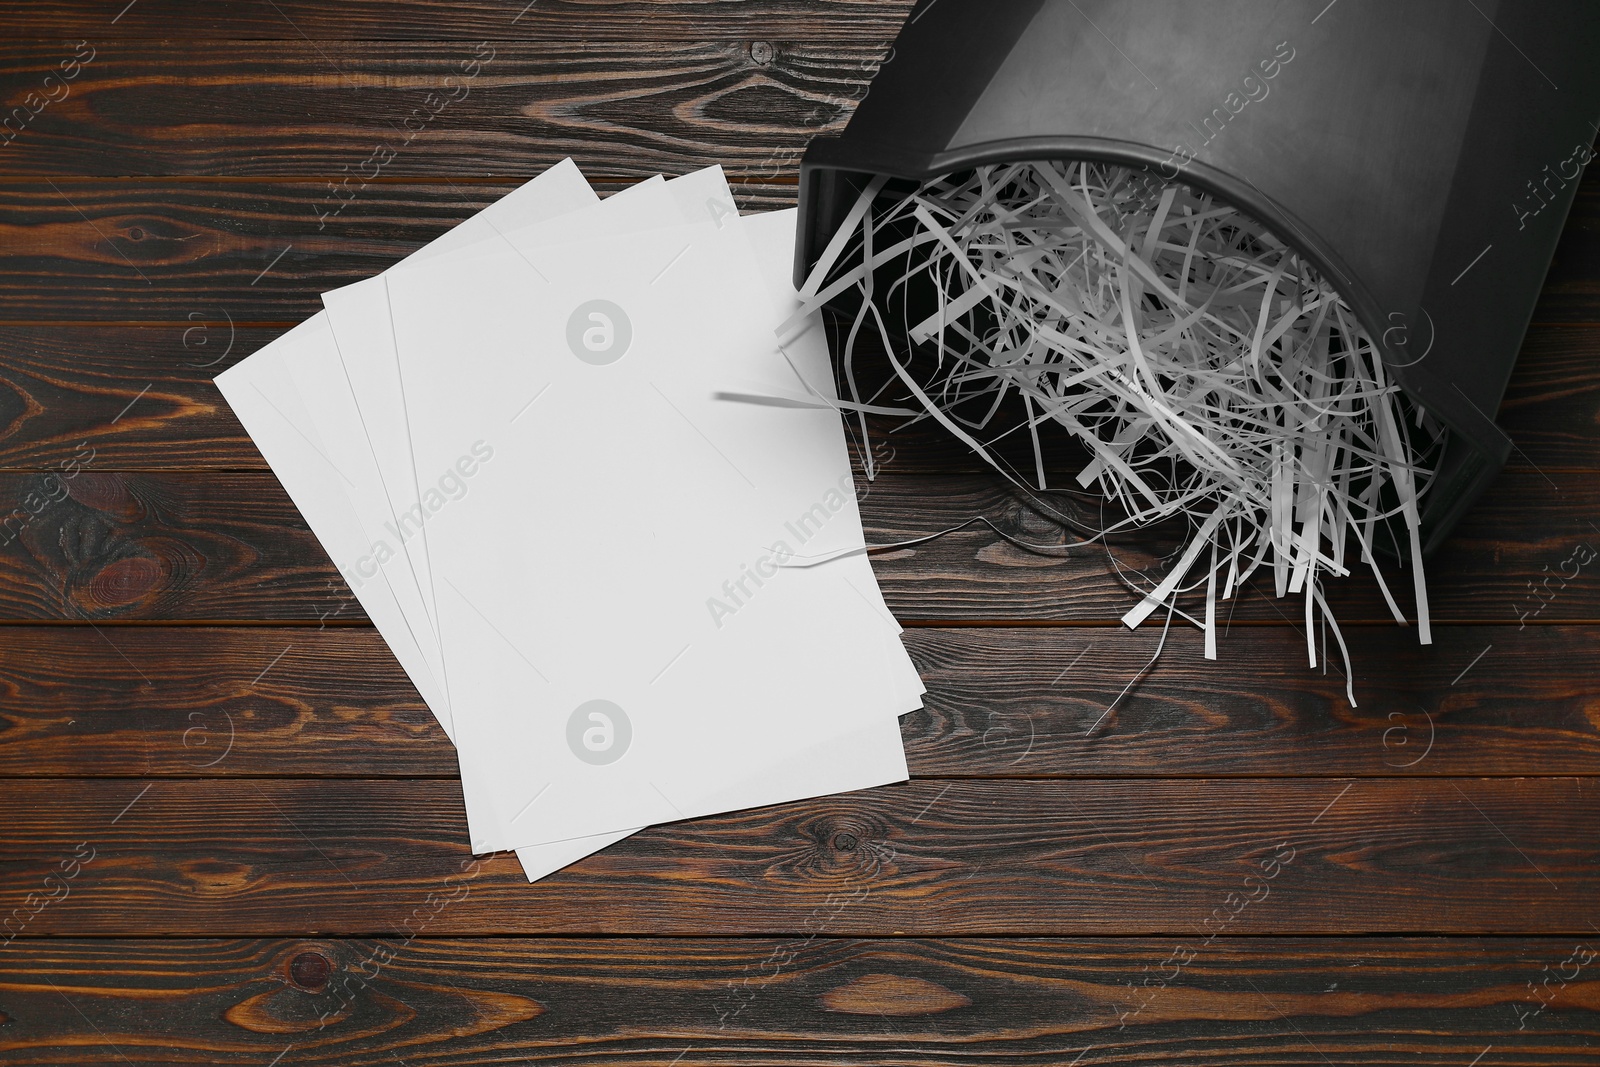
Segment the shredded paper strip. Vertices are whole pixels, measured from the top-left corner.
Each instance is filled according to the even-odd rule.
[[[783,330],[799,331],[823,304],[854,310],[835,355],[850,412],[867,434],[867,413],[898,413],[936,420],[1062,522],[1072,522],[1036,495],[1051,490],[1038,428],[1055,423],[1087,446],[1093,459],[1076,475],[1079,491],[1097,489],[1123,516],[1088,539],[1179,517],[1193,530],[1163,579],[1144,583],[1122,576],[1142,596],[1122,620],[1134,628],[1160,608],[1203,627],[1206,658],[1216,658],[1217,604],[1235,597],[1261,567],[1270,570],[1276,596],[1301,595],[1308,656],[1316,667],[1318,622],[1332,631],[1344,661],[1348,698],[1356,704],[1348,653],[1321,591],[1323,575],[1348,575],[1347,542],[1371,570],[1396,621],[1407,622],[1374,557],[1383,537],[1411,567],[1419,638],[1431,642],[1419,536],[1419,506],[1444,430],[1403,396],[1350,308],[1306,260],[1253,219],[1208,193],[1125,167],[1082,161],[1036,161],[979,167],[891,194],[883,177],[864,188],[801,291],[807,303]],[[895,377],[872,395],[863,395],[854,348],[864,327],[881,335]],[[1000,438],[1020,431],[1032,439],[1036,468],[1028,485],[992,452]],[[914,401],[902,407],[880,396],[897,382]],[[1200,618],[1178,608],[1185,596],[1205,599]]]

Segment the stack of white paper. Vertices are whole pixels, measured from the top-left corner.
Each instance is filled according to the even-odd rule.
[[[457,749],[473,852],[515,849],[531,881],[650,824],[890,783],[907,777],[897,717],[918,707],[923,690],[868,565],[842,426],[827,402],[759,405],[728,396],[834,397],[828,350],[821,328],[774,333],[800,306],[790,280],[796,227],[793,210],[739,217],[719,168],[641,183],[602,202],[568,159],[377,277],[323,295],[326,309],[217,378],[221,390]]]

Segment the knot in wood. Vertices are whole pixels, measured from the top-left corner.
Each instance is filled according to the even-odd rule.
[[[293,956],[289,966],[289,978],[296,987],[311,992],[320,992],[326,986],[331,970],[331,961],[321,953],[313,951],[306,951]]]

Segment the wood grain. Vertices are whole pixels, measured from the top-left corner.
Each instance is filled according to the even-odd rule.
[[[1577,543],[1600,545],[1600,171],[1581,184],[1499,420],[1519,446],[1511,467],[1431,568],[1436,644],[1389,625],[1370,577],[1331,583],[1357,671],[1358,709],[1346,705],[1340,672],[1307,669],[1299,604],[1252,596],[1233,613],[1220,660],[1205,662],[1194,630],[1175,626],[1159,664],[1107,713],[1156,648],[1160,630],[1116,626],[1131,600],[1098,550],[1064,560],[1024,552],[981,525],[875,562],[930,693],[902,726],[913,782],[647,830],[532,887],[507,856],[469,857],[453,751],[209,380],[320,307],[318,293],[376,273],[569,153],[608,192],[642,176],[722,163],[747,211],[792,205],[796,162],[811,137],[843,125],[909,7],[909,0],[369,0],[219,4],[194,0],[14,0],[0,35],[0,113],[14,114],[74,50],[94,49],[70,91],[0,139],[0,849],[0,1060],[7,1064],[735,1064],[1584,1064],[1600,1038],[1599,962],[1560,977],[1577,944],[1597,949],[1600,587],[1592,566],[1561,574]],[[902,540],[984,515],[1012,537],[1053,545],[1063,534],[941,433],[924,426],[882,443],[883,479],[862,487],[869,539]],[[1156,573],[1182,533],[1166,529],[1117,542],[1120,565]],[[1144,985],[1190,951],[1166,989]],[[1092,501],[1063,505],[1094,523]]]
[[[319,623],[329,616],[349,617],[355,601],[270,475],[130,476],[94,471],[92,452],[74,477],[62,471],[0,476],[0,499],[9,503],[0,536],[9,539],[0,552],[0,596],[22,617],[84,620],[145,617],[294,619]]]
[[[1285,626],[1236,631],[1223,659],[1205,662],[1197,633],[1175,631],[1157,665],[1108,716],[1106,710],[1153,655],[1159,633],[1077,628],[913,628],[904,640],[929,689],[923,709],[901,719],[912,774],[950,777],[1540,775],[1600,775],[1600,636],[1590,627],[1447,627],[1424,649],[1383,627],[1356,627],[1348,634],[1358,672],[1358,709],[1346,705],[1342,676],[1306,668],[1301,638]],[[0,646],[0,777],[113,777],[272,776],[290,767],[297,776],[358,777],[456,776],[456,754],[374,630],[348,627],[18,627],[7,628]]]
[[[0,322],[168,322],[188,327],[199,321],[292,324],[320,310],[320,293],[374,275],[516,187],[521,181],[392,180],[387,173],[347,198],[334,198],[327,181],[161,179],[120,181],[63,178],[0,183]],[[1600,323],[1600,238],[1580,236],[1600,229],[1600,194],[1583,196],[1567,226],[1563,248],[1534,316],[1536,323]],[[1550,398],[1592,399],[1593,382],[1583,370],[1591,342],[1586,332],[1562,338],[1537,329],[1529,338],[1522,359],[1579,361],[1565,368],[1568,387]],[[797,188],[781,176],[733,183],[742,210],[759,211],[794,206]],[[667,167],[667,173],[683,173],[714,158]],[[624,183],[596,181],[602,194],[621,188]],[[1600,188],[1600,170],[1584,186]],[[1593,421],[1592,403],[1577,417]]]
[[[54,323],[101,320],[173,323],[178,337],[198,323],[274,323],[287,327],[321,310],[320,293],[373,276],[517,187],[521,182],[374,182],[346,203],[331,199],[327,182],[192,181],[116,182],[61,179],[43,182],[0,182],[0,321]],[[793,207],[797,191],[791,182],[736,182],[733,192],[743,211]],[[208,363],[217,353],[194,351],[178,358]],[[628,183],[594,182],[606,196]],[[190,333],[189,349],[198,349],[201,333]]]
[[[649,43],[665,40],[696,41],[718,36],[785,37],[841,40],[894,37],[912,0],[620,0],[517,0],[452,0],[447,8],[428,0],[346,0],[335,7],[308,0],[276,0],[271,4],[218,4],[200,0],[142,0],[126,9],[89,0],[10,0],[7,5],[7,29],[18,37],[53,38],[64,35],[107,40],[150,38],[169,40],[258,39],[296,41],[496,39],[569,41],[578,38]]]
[[[1533,316],[1536,321],[1600,321],[1600,271],[1596,270],[1600,262],[1600,171],[1589,171],[1581,183],[1558,244]]]
[[[291,767],[297,776],[456,776],[455,751],[375,630],[366,627],[162,628],[11,628],[0,650],[0,777],[48,775],[172,776],[223,775],[271,776]]]
[[[326,617],[361,619],[359,607],[272,475],[259,473],[156,472],[129,474],[96,470],[96,454],[74,478],[48,473],[0,473],[0,500],[11,504],[0,523],[0,620],[272,620],[319,624]],[[989,475],[916,474],[910,458],[863,488],[862,512],[869,544],[897,544],[982,518],[987,520],[919,546],[875,554],[874,569],[896,618],[913,621],[1115,622],[1135,602],[1115,570],[1158,574],[1181,543],[1182,529],[1156,529],[1116,538],[1111,552],[1090,544],[1060,556],[1047,553],[1070,540],[1060,527]],[[1554,486],[1543,473],[1508,469],[1428,566],[1429,595],[1435,619],[1525,625],[1600,619],[1600,580],[1577,546],[1600,543],[1591,503],[1600,492],[1600,472],[1561,471]],[[1328,582],[1328,598],[1342,624],[1391,620],[1369,571]],[[1226,610],[1233,620],[1303,626],[1301,602],[1271,598],[1270,575]],[[1066,500],[1077,521],[1099,528],[1098,504]],[[1387,564],[1390,580],[1409,612],[1408,577]],[[1018,548],[995,531],[1041,549]],[[1412,640],[1412,632],[1395,630],[1395,640]]]
[[[793,174],[810,135],[840,127],[860,98],[894,34],[840,42],[775,39],[770,62],[760,62],[744,37],[710,33],[688,40],[604,40],[586,32],[555,42],[479,41],[414,42],[348,41],[326,47],[288,34],[276,41],[104,41],[79,49],[56,40],[0,42],[0,100],[10,112],[72,56],[82,55],[78,76],[49,89],[61,99],[25,110],[28,125],[0,149],[0,173],[11,175],[125,175],[325,176],[333,180],[430,176],[531,177],[569,154],[594,177],[639,177],[720,163],[731,176],[765,178]]]
[[[428,928],[437,936],[523,933],[738,935],[793,932],[832,895],[857,894],[828,927],[833,934],[1017,935],[1530,934],[1586,936],[1600,917],[1600,840],[1578,831],[1600,819],[1600,792],[1588,778],[1493,778],[1161,780],[926,780],[651,828],[530,886],[508,856],[471,860],[457,782],[278,778],[264,780],[14,779],[3,783],[8,825],[0,850],[0,917],[52,886],[41,881],[83,842],[96,854],[67,895],[30,916],[29,936],[393,936],[417,907],[455,893]],[[1280,852],[1285,858],[1267,890],[1244,881]]]
[[[221,303],[194,308],[172,323],[137,326],[62,323],[48,326],[0,326],[0,468],[40,469],[72,456],[85,441],[97,450],[97,465],[104,469],[265,469],[265,464],[210,382],[213,377],[282,333],[280,327],[248,327]],[[1536,325],[1531,329],[1498,419],[1529,461],[1549,473],[1565,468],[1600,469],[1600,326]],[[879,419],[871,443],[881,461],[927,473],[979,473],[990,468],[939,426],[927,423],[906,427]],[[1048,442],[1052,471],[1075,474],[1082,460],[1068,442]],[[1019,439],[997,450],[1020,469],[1031,469],[1031,445]],[[205,303],[201,288],[194,289],[194,303]]]
[[[1198,954],[1166,989],[1138,984],[1162,973],[1175,945],[1163,939],[850,939],[798,936],[783,940],[650,939],[330,940],[48,941],[0,955],[0,1047],[13,1065],[73,1067],[86,1062],[262,1065],[291,1047],[283,1062],[299,1064],[571,1064],[578,1049],[585,1063],[693,1067],[740,1062],[779,1064],[1045,1064],[1361,1064],[1463,1066],[1492,1045],[1493,1063],[1545,1066],[1591,1064],[1600,1018],[1588,969],[1543,991],[1544,968],[1572,973],[1572,939],[1229,939]]]
[[[1160,576],[1181,546],[1187,530],[1155,528],[1111,540],[1110,555],[1096,547],[1074,548],[1065,558],[1042,555],[1037,547],[1077,541],[1010,488],[987,476],[923,478],[885,473],[861,506],[869,544],[895,545],[983,517],[1010,537],[1037,549],[1022,549],[983,525],[975,525],[916,547],[874,554],[873,565],[891,608],[900,619],[1077,621],[1119,619],[1131,601],[1116,572]],[[1507,469],[1427,565],[1428,595],[1434,618],[1461,621],[1548,622],[1600,619],[1600,587],[1575,560],[1579,545],[1597,545],[1594,507],[1600,486],[1587,472],[1558,471],[1559,482],[1527,469]],[[1369,570],[1327,582],[1325,594],[1337,620],[1350,623],[1391,619]],[[1248,587],[1255,592],[1228,609],[1232,618],[1303,626],[1303,604],[1271,597],[1271,579],[1257,574]],[[1088,530],[1104,528],[1099,504],[1092,500],[1070,504],[1066,511]],[[1387,580],[1410,615],[1409,575],[1386,563]],[[1203,611],[1203,596],[1188,605]],[[1397,641],[1413,635],[1395,631]]]
[[[1558,467],[1600,468],[1600,330],[1587,326],[1533,326],[1528,333],[1496,420],[1521,450],[1521,457],[1513,455],[1513,462],[1531,462],[1546,470]]]

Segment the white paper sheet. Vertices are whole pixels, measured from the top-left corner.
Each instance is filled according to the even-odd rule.
[[[338,418],[341,404],[327,400],[340,390],[325,390],[328,368],[339,363],[327,358],[331,338],[320,316],[264,350],[238,369],[231,381],[218,381],[246,424],[281,477],[290,468],[306,472],[304,483],[290,486],[291,494],[319,537],[336,557],[345,559],[340,569],[347,572],[361,561],[360,548],[370,557],[372,516],[387,510],[392,523],[396,507],[386,491],[373,495],[375,479],[386,489],[394,480],[394,463],[387,481],[377,469],[378,457],[370,445],[365,451],[355,446],[361,442],[334,432],[340,443],[334,448],[317,431],[344,424]],[[429,572],[427,553],[392,551],[385,567],[375,566],[370,558],[351,586],[435,711],[447,707],[434,673],[428,668],[432,632],[427,611],[430,589],[419,577]],[[501,202],[521,209],[521,216],[510,210],[492,214],[499,205],[485,212],[489,223],[472,227],[465,224],[424,252],[433,254],[468,245],[476,239],[501,240],[501,232],[538,223],[540,213],[554,209],[532,203],[534,183]],[[623,831],[518,850],[530,878],[538,877],[625,834]],[[890,706],[896,713],[915,707],[922,688],[896,640],[893,648],[900,653],[900,690]],[[892,717],[863,729],[862,745],[898,748],[898,731]],[[766,233],[769,251],[784,240],[792,242],[793,212],[784,223],[775,218],[750,228]],[[457,472],[443,488],[458,489],[470,476],[462,472],[470,467],[475,475],[484,466],[471,455],[471,447],[444,470]],[[706,206],[716,218],[716,202],[698,196],[699,191],[681,178],[674,183],[685,187],[678,200],[682,214]],[[779,249],[761,261],[766,275],[782,279],[782,288],[792,296],[786,273],[789,249]],[[742,785],[708,791],[706,802],[724,807],[744,807]],[[889,626],[893,625],[868,569],[859,593],[869,608],[875,600]],[[830,750],[792,754],[791,771],[803,777],[807,754],[814,760],[829,760],[836,754]],[[839,510],[837,528],[860,527],[855,515],[853,493],[848,495],[849,514]],[[381,411],[379,418],[388,418],[393,412],[369,400],[367,408],[357,412],[363,429],[368,411]],[[808,788],[797,783],[787,786],[792,793],[808,795],[831,788]],[[327,477],[329,467],[339,471],[336,481],[343,490],[344,500]],[[344,403],[355,407],[357,395],[337,381],[343,387]],[[567,206],[584,201],[568,184]],[[812,381],[831,379],[826,373],[826,345],[821,346],[822,377]],[[316,383],[316,388],[295,391],[293,380]],[[400,537],[401,547],[411,550],[420,540]],[[414,502],[423,496],[414,480],[409,495]],[[866,783],[858,778],[838,788],[857,788]],[[292,368],[292,380],[284,381],[282,367]],[[635,193],[649,195],[649,186],[640,186]],[[515,201],[526,191],[530,193],[521,206]],[[450,733],[450,721],[441,715],[441,722]],[[394,562],[403,561],[404,568],[396,571]],[[299,478],[285,477],[286,486]]]
[[[663,192],[674,194],[677,218],[699,216],[722,226],[740,222],[718,168],[711,168],[668,182],[651,203],[649,196],[635,195],[629,211],[614,212],[623,197],[614,197],[593,210],[574,212],[530,230],[508,213],[493,227],[480,227],[476,236],[490,241],[514,232],[526,243],[564,235],[594,234],[671,221],[674,216],[665,207]],[[792,255],[794,214],[792,210],[759,225],[768,254],[761,259],[765,275],[782,291],[782,318],[799,302],[788,280],[788,264]],[[328,298],[336,322],[344,322],[343,332],[366,339],[388,337],[387,307],[370,303],[360,308],[349,300],[356,290],[347,289]],[[895,716],[918,706],[923,689],[913,666],[897,643],[889,654],[903,680],[903,693],[887,711]],[[893,622],[865,560],[859,560],[851,576],[851,585],[876,604],[884,620]],[[831,381],[826,346],[819,331],[811,337],[816,342],[810,353],[815,378]],[[851,493],[848,513],[832,523],[836,531],[854,529],[859,544],[859,522]],[[546,866],[524,853],[522,858],[530,873]],[[391,277],[403,274],[416,260],[395,267]],[[481,844],[493,835],[475,832],[474,839]],[[599,224],[600,215],[615,212],[604,226]],[[420,500],[406,506],[415,513]],[[469,813],[482,810],[470,802]],[[398,440],[406,436],[391,427]],[[751,224],[763,215],[741,221]],[[783,378],[793,377],[786,366]],[[475,827],[483,820],[474,818]],[[635,194],[646,192],[636,187]]]
[[[809,433],[837,423],[831,411],[767,411],[709,400],[718,374],[771,346],[771,303],[742,235],[702,224],[568,246],[519,247],[514,236],[392,276],[391,305],[418,470],[447,463],[452,439],[488,427],[496,457],[472,495],[433,516],[428,544],[461,747],[485,768],[515,846],[703,814],[715,775],[859,729],[867,708],[892,706],[897,694],[881,667],[883,617],[841,577],[780,572],[762,552],[781,539],[785,525],[826,541],[826,519],[845,507],[847,489],[807,471]],[[562,728],[601,689],[636,709],[626,774],[572,759]],[[583,318],[599,291],[619,330],[635,329],[627,356],[615,362],[582,359],[581,330],[610,330],[612,318]],[[746,806],[831,791],[830,766],[754,782]],[[887,782],[905,776],[896,733],[878,777]],[[751,709],[740,703],[741,690],[782,707]],[[628,662],[610,662],[607,648],[626,649]],[[773,572],[759,587],[750,569]],[[541,798],[536,822],[523,819]]]

